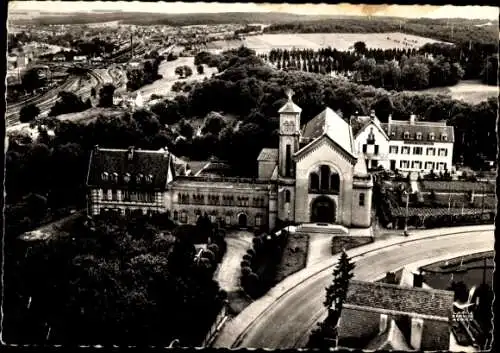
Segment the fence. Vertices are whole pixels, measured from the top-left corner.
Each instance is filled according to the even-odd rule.
[[[204,347],[209,347],[212,343],[216,337],[218,332],[219,332],[225,323],[228,317],[227,312],[228,303],[226,299],[223,305],[215,320],[204,339],[202,345]]]

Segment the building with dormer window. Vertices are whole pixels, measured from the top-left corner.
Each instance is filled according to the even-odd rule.
[[[328,107],[301,128],[300,123],[301,108],[294,103],[290,92],[287,103],[279,111],[280,119],[279,148],[263,148],[257,159],[258,175],[254,178],[244,178],[228,175],[231,170],[224,163],[214,160],[203,162],[185,162],[166,150],[156,151],[106,149],[96,147],[91,154],[87,181],[88,191],[88,212],[92,215],[112,211],[126,214],[136,210],[145,213],[162,212],[170,216],[175,223],[193,223],[204,213],[220,225],[268,229],[274,228],[279,220],[300,223],[330,223],[350,227],[368,228],[371,224],[372,178],[368,173],[363,155],[358,156],[351,126]],[[376,143],[377,137],[374,129],[369,131],[368,142]]]
[[[393,120],[390,115],[387,123],[381,123],[373,111],[369,117],[352,117],[363,125],[355,134],[357,152],[364,155],[367,162],[367,169],[372,170],[381,167],[390,170],[398,170],[404,172],[417,172],[425,174],[433,171],[437,173],[452,170],[452,161],[454,141],[454,130],[452,126],[447,126],[445,122],[418,122],[415,115],[411,115],[409,121]]]

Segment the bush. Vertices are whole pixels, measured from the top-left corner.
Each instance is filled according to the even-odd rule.
[[[247,277],[252,271],[252,270],[249,266],[245,266],[241,268],[241,273],[243,277]]]
[[[246,255],[243,255],[243,261],[248,261],[250,263],[253,258],[253,257],[248,254],[244,254]]]
[[[247,252],[247,254],[253,257],[255,257],[256,253],[254,249],[248,249]]]
[[[207,249],[213,252],[216,256],[217,258],[220,254],[220,250],[218,245],[216,244],[211,244],[207,246]]]
[[[244,260],[240,263],[241,268],[246,267],[250,267],[250,263],[248,261]]]
[[[211,263],[214,264],[216,259],[215,254],[210,250],[204,250],[201,256],[202,257],[207,259],[210,260]]]

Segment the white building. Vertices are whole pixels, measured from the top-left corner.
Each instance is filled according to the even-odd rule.
[[[446,121],[436,122],[424,122],[416,121],[416,115],[411,115],[409,120],[393,120],[390,115],[387,123],[381,123],[372,111],[370,117],[358,117],[358,122],[363,122],[362,126],[355,135],[355,143],[358,153],[364,153],[368,169],[374,169],[381,166],[385,169],[398,170],[405,172],[418,172],[426,174],[432,171],[438,172],[452,169],[452,163],[454,139],[454,127],[446,125]]]

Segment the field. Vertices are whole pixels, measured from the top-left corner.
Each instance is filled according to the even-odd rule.
[[[426,90],[416,91],[416,93],[424,94],[445,95],[449,95],[452,99],[461,100],[467,103],[474,104],[484,101],[491,97],[498,97],[499,91],[497,86],[485,85],[478,81],[468,80],[459,82],[456,86],[431,88]]]
[[[212,73],[217,72],[217,69],[208,67],[204,64],[204,74],[199,75],[194,64],[194,57],[180,57],[174,61],[168,61],[164,60],[160,65],[158,73],[164,77],[156,81],[139,89],[145,101],[149,100],[150,96],[153,94],[164,96],[171,98],[175,97],[177,93],[171,91],[172,86],[176,81],[191,82],[203,80],[206,77],[211,77]],[[187,78],[179,79],[179,76],[175,74],[175,68],[179,66],[183,66],[186,65],[190,67],[193,71],[193,75]]]
[[[364,41],[368,48],[382,49],[401,48],[418,48],[427,43],[439,42],[432,39],[401,33],[396,32],[392,33],[306,33],[284,34],[266,34],[254,36],[248,36],[245,40],[219,41],[206,44],[208,50],[224,50],[238,47],[244,45],[254,50],[258,53],[264,53],[274,48],[291,49],[291,48],[318,49],[330,46],[341,51],[352,49],[353,44],[358,41]]]

